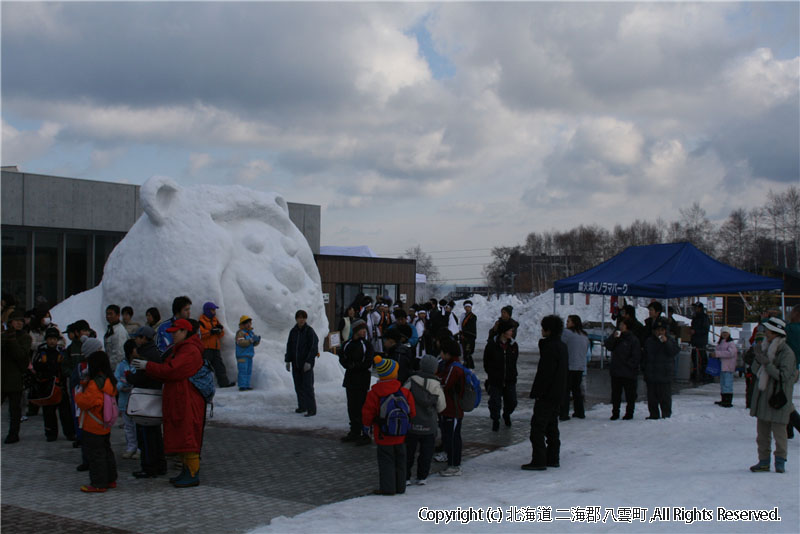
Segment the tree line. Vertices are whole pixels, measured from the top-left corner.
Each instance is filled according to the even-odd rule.
[[[653,222],[638,219],[626,227],[617,223],[611,231],[596,224],[583,225],[564,231],[555,230],[529,233],[524,244],[493,247],[492,260],[483,270],[491,292],[504,293],[539,293],[551,288],[556,280],[582,272],[612,257],[630,246],[687,241],[714,258],[740,269],[759,274],[767,274],[776,268],[800,271],[800,190],[795,186],[791,186],[782,193],[769,192],[764,205],[747,210],[740,208],[731,212],[725,221],[716,226],[709,220],[705,210],[696,202],[687,208],[679,210],[680,219],[667,223],[660,218]]]

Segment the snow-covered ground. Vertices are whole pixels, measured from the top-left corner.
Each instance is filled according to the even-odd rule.
[[[445,478],[432,474],[426,486],[410,486],[405,494],[392,497],[368,496],[323,506],[292,518],[280,517],[253,532],[436,532],[444,529],[473,532],[501,531],[592,532],[797,532],[800,521],[800,439],[790,440],[786,474],[749,472],[748,467],[757,461],[755,421],[744,409],[744,380],[735,380],[734,409],[719,408],[712,403],[719,398],[719,385],[709,385],[674,396],[672,419],[655,421],[645,420],[646,404],[639,403],[634,421],[609,421],[610,407],[602,404],[587,412],[587,419],[561,423],[561,468],[538,472],[521,471],[520,465],[530,460],[530,443],[522,443],[464,462],[462,477]],[[777,507],[780,522],[717,521],[718,506],[728,510],[772,510]],[[433,518],[439,512],[459,509],[481,510],[484,518],[463,525],[456,520],[448,524],[420,521],[420,514]],[[525,519],[525,507],[543,507],[534,514],[535,524],[509,521],[508,512],[513,507]],[[669,507],[670,520],[653,519],[658,507]],[[487,523],[487,509],[501,512],[502,522]],[[683,509],[696,514],[693,523],[674,515]],[[644,521],[621,522],[635,513],[644,516]],[[796,388],[793,402],[800,402]],[[544,521],[549,510],[551,521]]]

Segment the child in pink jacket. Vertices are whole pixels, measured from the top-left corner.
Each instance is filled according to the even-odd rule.
[[[721,400],[714,403],[722,407],[732,407],[733,389],[733,377],[735,370],[738,350],[734,342],[731,337],[730,328],[724,326],[721,331],[720,340],[716,348],[714,356],[721,361],[720,383],[721,391]]]

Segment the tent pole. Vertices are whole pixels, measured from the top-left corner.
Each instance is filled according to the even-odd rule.
[[[781,304],[782,318],[785,322],[786,317],[785,314],[785,308],[786,310],[785,303],[785,294],[783,290],[781,293]]]
[[[605,295],[602,296],[601,315],[601,354],[600,369],[603,369],[603,364],[605,356],[605,350],[606,352],[604,340],[605,334],[605,324],[604,320],[605,306]]]

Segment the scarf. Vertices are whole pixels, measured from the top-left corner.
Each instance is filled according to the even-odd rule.
[[[778,350],[782,347],[785,342],[785,338],[777,337],[769,344],[767,351],[768,359],[770,363],[774,361],[775,356]],[[769,376],[765,369],[766,365],[762,365],[759,369],[757,374],[759,391],[765,391],[768,384]]]

